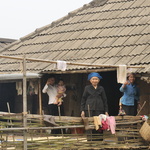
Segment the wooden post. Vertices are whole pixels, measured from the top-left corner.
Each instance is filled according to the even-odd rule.
[[[38,80],[38,85],[39,89],[38,87],[39,91],[38,89],[39,93],[38,91],[39,99],[39,114],[42,115],[42,102],[41,89],[41,79]]]
[[[7,102],[7,106],[9,114],[10,114],[10,107],[9,102]],[[10,116],[10,120],[9,120],[12,125],[12,121]]]
[[[43,112],[42,111],[42,103],[41,90],[41,79],[39,79],[38,82],[38,92],[39,106],[39,113],[41,116]],[[40,124],[42,124],[42,118],[40,118]],[[42,134],[42,129],[41,132]]]
[[[28,127],[27,126],[27,90],[26,75],[26,59],[24,54],[23,61],[23,124],[24,128]],[[24,130],[24,150],[27,150],[27,134],[26,130]]]

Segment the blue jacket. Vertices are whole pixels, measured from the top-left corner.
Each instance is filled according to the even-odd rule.
[[[133,85],[131,84],[127,85],[126,85],[124,89],[122,84],[121,88],[120,86],[120,91],[124,93],[121,99],[121,103],[124,105],[130,106],[134,106],[134,100],[137,100],[138,103],[139,100],[140,92],[138,87],[134,84]]]

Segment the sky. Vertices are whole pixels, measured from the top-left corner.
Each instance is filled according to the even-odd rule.
[[[85,4],[87,4],[93,0],[0,0],[0,38],[18,39],[25,36],[34,31],[38,28],[40,28],[44,26],[52,23],[52,22],[57,20],[67,15],[68,13],[81,7]]]

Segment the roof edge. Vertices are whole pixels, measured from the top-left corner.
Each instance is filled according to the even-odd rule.
[[[22,41],[18,40],[16,41],[15,41],[8,45],[3,48],[1,52],[2,52],[15,45],[21,42]]]
[[[52,22],[51,23],[40,28],[38,28],[34,31],[32,33],[28,34],[25,36],[20,38],[21,41],[27,40],[29,37],[33,37],[35,35],[40,33],[46,29],[54,27],[60,23],[66,20],[67,19],[71,18],[71,17],[75,16],[75,14],[85,9],[86,8],[90,7],[92,5],[88,4],[84,4],[86,5],[83,5],[83,7],[77,9],[71,12],[70,12],[65,16],[59,19]]]
[[[15,41],[16,41],[16,39],[4,38],[0,38],[0,42],[4,42],[11,43]]]
[[[109,0],[93,0],[93,1],[89,3],[92,7],[99,6],[103,6],[105,4],[107,4],[105,3]]]
[[[105,4],[107,4],[105,3],[109,0],[92,0],[94,1],[89,2],[91,3],[85,4],[81,7],[72,11],[68,13],[69,14],[57,20],[52,22],[52,23],[47,25],[40,28],[38,28],[33,32],[25,36],[20,38],[21,41],[27,40],[29,37],[33,37],[34,35],[39,34],[43,31],[48,28],[50,28],[54,27],[60,23],[74,16],[79,12],[84,10],[85,9],[90,7],[101,6]]]
[[[89,2],[91,3],[85,4],[81,7],[68,13],[69,14],[65,16],[55,21],[54,21],[50,24],[44,26],[40,28],[38,28],[34,31],[24,36],[19,38],[20,39],[10,44],[3,49],[1,50],[8,50],[6,49],[10,48],[15,45],[28,39],[32,38],[36,35],[39,34],[46,29],[54,27],[60,23],[74,16],[79,12],[84,10],[85,9],[90,7],[101,6],[105,4],[107,4],[105,3],[109,0],[92,0],[94,1]]]
[[[10,80],[19,79],[23,79],[23,73],[15,73],[11,74],[0,74],[0,81],[3,80]],[[26,73],[26,78],[29,79],[37,78],[41,78],[42,75],[37,73]]]

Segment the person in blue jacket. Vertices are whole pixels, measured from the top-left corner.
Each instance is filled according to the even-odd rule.
[[[139,103],[140,91],[138,86],[136,85],[135,80],[135,74],[133,73],[129,73],[127,76],[127,81],[120,87],[120,91],[123,92],[123,95],[121,99],[122,109],[125,111],[126,115],[136,116],[137,114],[137,110]]]

